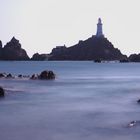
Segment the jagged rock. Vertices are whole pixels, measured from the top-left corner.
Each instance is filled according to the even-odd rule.
[[[24,75],[20,74],[19,73],[18,78],[22,78],[23,76]]]
[[[131,54],[129,57],[129,61],[132,62],[140,62],[140,54]]]
[[[9,73],[6,77],[7,78],[13,78],[12,74]]]
[[[55,79],[55,73],[54,75],[53,71],[44,71],[42,72],[40,73],[42,74],[34,74],[30,76],[28,75],[24,75],[20,74],[17,76],[13,75],[9,73],[9,74],[4,73],[0,73],[0,78],[4,78],[7,79],[11,78],[15,79],[18,78],[22,79],[22,78],[34,80],[40,80],[38,79],[43,80],[50,80]]]
[[[51,58],[50,56],[49,60],[109,60],[107,61],[116,60],[121,60],[127,58],[127,56],[123,55],[120,51],[119,49],[115,48],[114,47],[110,41],[103,37],[99,37],[93,36],[92,37],[84,41],[81,41],[77,44],[71,47],[66,48],[65,46],[54,48],[51,53]]]
[[[0,78],[2,78],[6,76],[2,73],[0,73]]]
[[[140,99],[136,102],[140,104]]]
[[[38,79],[38,75],[34,74],[33,74],[30,79],[34,80]]]
[[[137,122],[138,121],[133,121],[129,123],[128,126],[128,127],[132,127],[136,126]]]
[[[96,63],[101,63],[101,60],[99,59],[93,61]]]
[[[18,41],[15,37],[13,37],[10,42],[9,42],[4,46],[5,47],[1,49],[2,56],[1,57],[2,60],[29,60],[29,58],[25,50],[21,48],[21,44],[19,43],[19,39]]]
[[[45,71],[41,72],[41,74],[39,75],[39,79],[44,80],[56,79],[55,78],[55,73],[54,75],[53,71]]]
[[[5,93],[3,88],[1,86],[0,88],[0,97],[4,97]]]
[[[131,121],[128,125],[128,127],[134,127],[138,126],[139,128],[140,124],[140,120],[133,120],[135,121]]]

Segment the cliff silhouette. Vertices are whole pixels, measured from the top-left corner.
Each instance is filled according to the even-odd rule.
[[[35,53],[30,59],[26,52],[21,46],[21,45],[18,40],[14,37],[3,47],[2,42],[1,40],[0,43],[0,60],[12,60],[21,61],[21,60],[25,61],[29,60],[33,61],[56,60],[67,60],[78,61],[78,60],[82,61],[90,60],[94,60],[95,62],[108,61],[118,60],[123,63],[126,62],[140,62],[140,54],[131,54],[128,58],[125,54],[124,56],[119,49],[115,48],[114,48],[113,44],[107,39],[108,38],[102,37],[93,36],[84,41],[79,41],[79,43],[70,47],[63,46],[59,46],[51,50],[53,51],[49,54],[42,53],[44,54]]]
[[[4,47],[2,47],[2,43],[0,40],[0,60],[28,60],[30,59],[25,50],[21,48],[21,44],[19,43],[19,39],[18,41],[14,36]]]

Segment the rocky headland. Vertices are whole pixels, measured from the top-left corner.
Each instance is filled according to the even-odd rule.
[[[19,39],[18,41],[14,36],[3,48],[2,45],[2,41],[0,41],[0,60],[19,60],[17,61],[24,60],[30,60],[30,59],[25,50],[21,48],[21,44],[19,43]]]
[[[62,46],[54,48],[51,53],[50,56],[49,60],[108,60],[106,61],[118,60],[127,59],[127,56],[122,54],[120,50],[116,48],[115,49],[113,45],[107,38],[103,37],[99,37],[93,36],[92,37],[87,39],[88,40],[83,41],[79,41],[79,43],[73,46],[67,48],[66,46]]]

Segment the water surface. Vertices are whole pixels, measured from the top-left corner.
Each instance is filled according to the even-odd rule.
[[[46,69],[54,71],[57,75],[56,80],[48,81],[17,80],[0,80],[0,86],[4,87],[6,91],[6,97],[0,100],[0,139],[5,140],[77,140],[139,140],[140,136],[140,127],[128,128],[126,126],[131,120],[140,120],[140,105],[138,105],[136,101],[140,98],[140,63],[126,63],[128,64],[110,63],[96,64],[90,61],[84,62],[18,62],[14,61],[8,62],[4,62],[0,62],[0,72],[6,72],[14,74],[26,74],[28,75],[41,72]]]

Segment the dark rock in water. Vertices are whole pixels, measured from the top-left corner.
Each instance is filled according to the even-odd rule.
[[[128,125],[128,127],[140,126],[140,121],[139,120],[137,121],[131,121]]]
[[[38,79],[38,76],[34,74],[33,74],[30,79],[34,80]]]
[[[22,78],[23,77],[20,73],[18,76],[18,78]]]
[[[129,123],[128,126],[129,127],[134,127],[136,125],[137,121],[133,121]]]
[[[43,80],[50,80],[55,79],[55,73],[54,75],[53,71],[44,71],[42,72],[40,73],[42,74],[34,74],[30,76],[28,75],[24,75],[20,74],[17,76],[13,75],[9,73],[9,74],[4,73],[0,73],[0,78],[4,78],[7,79],[11,78],[15,79],[18,78],[23,79],[24,78],[25,79],[38,80],[38,79]]]
[[[54,75],[53,71],[48,71],[48,79],[55,79],[55,73]]]
[[[140,99],[136,102],[139,103],[140,103]]]
[[[11,74],[10,73],[5,77],[8,78],[13,78]]]
[[[6,76],[2,73],[0,73],[0,78],[2,78]]]
[[[34,80],[35,78],[35,74],[33,74],[30,79]]]
[[[4,97],[4,95],[5,93],[3,88],[1,86],[0,89],[0,97]]]
[[[49,55],[47,54],[42,54],[36,53],[32,56],[31,60],[34,61],[43,61],[48,60]]]
[[[94,60],[95,63],[101,63],[101,60],[99,59]]]
[[[39,75],[39,79],[44,80],[56,79],[55,78],[55,73],[54,75],[53,71],[45,71],[41,72],[41,74]]]
[[[30,78],[30,76],[28,75],[24,75],[21,77],[26,78]]]

